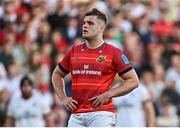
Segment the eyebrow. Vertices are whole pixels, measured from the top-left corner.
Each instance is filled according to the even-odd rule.
[[[83,24],[86,22],[90,25],[94,25],[95,23],[91,21],[87,21],[83,21]]]

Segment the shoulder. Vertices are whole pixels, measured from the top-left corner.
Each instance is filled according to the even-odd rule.
[[[144,97],[148,95],[149,97],[149,93],[148,89],[144,84],[140,83],[137,89],[137,91],[139,91],[142,95],[142,97]]]
[[[68,49],[68,53],[74,53],[76,50],[76,52],[79,51],[85,47],[85,43],[81,42],[80,43],[74,44]]]
[[[22,100],[21,95],[17,95],[19,96],[14,96],[10,98],[9,105],[10,106],[16,106],[16,105],[21,103]]]
[[[80,49],[84,47],[85,43],[83,42],[79,42],[81,43],[74,44],[72,47],[72,49]]]
[[[106,49],[110,50],[112,52],[116,52],[114,53],[118,52],[122,52],[122,50],[114,46],[113,45],[106,42]]]

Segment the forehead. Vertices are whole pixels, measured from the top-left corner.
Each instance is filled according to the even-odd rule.
[[[23,82],[23,85],[31,85],[30,81],[26,80]]]
[[[84,19],[84,21],[94,21],[94,22],[98,20],[97,16],[85,16]]]

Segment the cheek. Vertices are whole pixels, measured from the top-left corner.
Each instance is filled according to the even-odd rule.
[[[95,33],[99,32],[99,28],[100,27],[96,26],[94,28],[93,26],[93,30]]]

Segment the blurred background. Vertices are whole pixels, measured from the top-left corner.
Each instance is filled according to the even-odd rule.
[[[20,94],[20,81],[23,75],[27,75],[33,80],[35,89],[43,98],[48,104],[51,109],[51,116],[57,127],[58,126],[66,126],[69,114],[60,103],[52,88],[51,80],[51,75],[54,68],[64,55],[70,46],[76,43],[80,43],[83,41],[81,37],[81,26],[84,13],[91,8],[97,8],[103,12],[107,13],[109,21],[104,36],[105,41],[123,50],[131,62],[138,74],[140,79],[140,82],[147,87],[153,101],[156,114],[156,126],[179,126],[180,112],[180,0],[0,0],[0,126],[3,126],[7,115],[7,109],[12,96]],[[69,97],[71,94],[71,77],[67,75],[66,79],[66,91]],[[169,123],[164,122],[169,121]]]

